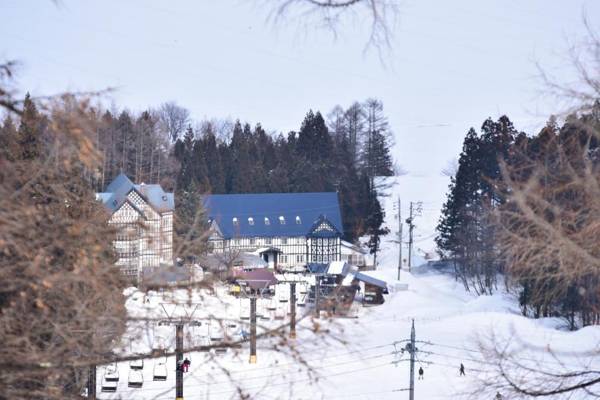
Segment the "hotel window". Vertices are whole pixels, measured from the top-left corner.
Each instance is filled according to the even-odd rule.
[[[285,220],[284,216],[279,216],[279,221],[281,225],[284,225],[285,224]]]
[[[256,243],[256,239],[254,238],[250,238],[250,245],[254,245]]]
[[[248,220],[249,225],[254,225],[254,219],[251,217],[249,217]]]
[[[296,224],[301,224],[301,218],[298,216],[296,216]]]
[[[281,238],[281,243],[282,245],[286,245],[288,241],[287,242],[287,238]]]
[[[273,244],[272,243],[272,238],[268,237],[266,238],[265,239],[265,243],[269,245]]]
[[[237,217],[233,217],[232,221],[234,226],[238,226],[239,224],[238,218]]]
[[[270,225],[270,221],[268,217],[265,217],[264,220],[264,224],[266,225]]]

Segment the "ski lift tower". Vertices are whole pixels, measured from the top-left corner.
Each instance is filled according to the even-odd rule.
[[[286,283],[290,285],[290,331],[289,336],[292,340],[296,338],[296,284],[300,282],[304,282],[302,276],[305,271],[303,267],[302,269],[291,269],[281,270],[278,279],[278,283]]]
[[[276,284],[277,280],[273,274],[273,273],[265,269],[256,269],[244,273],[236,280],[240,286],[242,295],[250,300],[250,354],[249,363],[254,365],[257,361],[256,346],[256,312],[257,298],[263,298],[266,294],[270,292],[270,286]]]
[[[176,400],[183,400],[183,369],[180,367],[183,362],[184,339],[183,330],[184,325],[200,326],[201,322],[194,319],[194,314],[201,303],[159,303],[167,318],[159,322],[159,325],[175,325],[176,329],[176,363],[177,367],[176,372]],[[183,309],[183,313],[179,312]],[[171,309],[170,313],[168,309]]]

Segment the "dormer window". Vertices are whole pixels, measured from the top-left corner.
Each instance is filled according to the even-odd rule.
[[[301,220],[300,216],[296,216],[296,224],[301,224]]]
[[[162,198],[163,201],[167,201],[167,196],[165,195],[163,195]]]
[[[249,217],[248,220],[248,224],[250,225],[254,225],[254,221],[253,217]]]
[[[279,216],[279,221],[281,225],[284,225],[285,224],[285,220],[284,216]]]
[[[265,217],[264,220],[264,224],[266,225],[270,225],[270,221],[268,217]]]
[[[233,217],[232,221],[235,226],[239,225],[239,222],[237,217]]]

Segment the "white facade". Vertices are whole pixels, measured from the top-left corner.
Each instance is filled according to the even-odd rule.
[[[157,185],[135,185],[122,174],[107,188],[107,192],[97,194],[97,198],[101,200],[112,213],[107,223],[116,229],[116,238],[113,243],[118,258],[116,263],[120,268],[123,274],[134,281],[139,281],[142,274],[143,269],[173,264],[173,219],[172,194],[167,194]]]

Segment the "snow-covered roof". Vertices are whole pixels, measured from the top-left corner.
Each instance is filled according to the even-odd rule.
[[[367,251],[363,248],[350,242],[342,240],[341,242],[342,250],[345,248],[349,249],[352,251],[357,252],[361,254],[366,255],[367,253]]]
[[[349,269],[349,264],[348,264],[344,261],[331,261],[327,269],[327,274],[332,275],[346,275]]]
[[[387,284],[386,282],[382,280],[366,274],[367,273],[357,271],[354,275],[354,277],[358,280],[363,282],[369,284],[385,289],[387,289]]]

